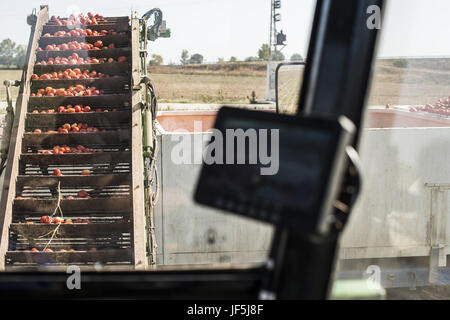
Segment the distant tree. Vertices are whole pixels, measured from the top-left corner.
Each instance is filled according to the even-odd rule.
[[[163,62],[163,58],[162,56],[157,54],[154,54],[151,56],[152,58],[149,63],[151,67],[152,66],[158,66],[162,64]]]
[[[257,57],[249,56],[251,57],[247,57],[245,60],[245,62],[254,62],[259,61],[261,60]]]
[[[187,64],[189,59],[189,55],[188,50],[184,49],[183,51],[182,49],[181,58],[180,62],[184,65]]]
[[[189,60],[189,64],[202,64],[204,59],[204,57],[200,54],[197,53],[192,55],[191,56]]]
[[[405,59],[395,59],[397,60],[393,60],[393,64],[395,67],[402,68],[407,68],[408,66],[408,61]]]
[[[225,61],[226,60],[222,57],[218,58],[217,64],[218,63],[219,64],[223,64]]]
[[[298,53],[294,53],[291,57],[290,60],[293,61],[303,61],[303,59],[302,55]]]
[[[27,49],[25,45],[17,45],[15,51],[14,63],[13,64],[17,66],[19,68],[23,68],[25,64],[26,54]]]
[[[0,42],[0,65],[9,66],[13,65],[15,61],[16,48],[16,44],[10,39],[5,39]]]
[[[277,61],[283,61],[285,60],[285,56],[280,51],[276,51],[272,53],[272,60]]]
[[[229,63],[230,62],[236,62],[239,60],[234,56],[230,57]]]
[[[256,98],[256,94],[255,91],[252,91],[250,98],[248,95],[247,98],[249,100],[250,104],[256,104],[257,102]]]
[[[270,48],[268,44],[263,44],[259,50],[258,51],[258,58],[265,61],[269,60],[270,56]]]

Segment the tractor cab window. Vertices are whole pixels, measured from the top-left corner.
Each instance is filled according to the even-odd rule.
[[[125,270],[147,270],[154,266],[199,265],[221,266],[262,262],[266,259],[272,238],[272,226],[195,204],[193,195],[202,163],[203,145],[213,126],[218,109],[225,104],[240,108],[275,111],[275,66],[284,61],[304,61],[316,1],[269,1],[263,6],[257,1],[231,1],[213,4],[205,0],[161,4],[159,10],[125,2],[113,9],[89,6],[91,13],[82,4],[66,7],[55,3],[33,11],[27,22],[33,7],[19,6],[6,8],[0,53],[1,79],[21,79],[21,83],[11,83],[1,91],[2,105],[7,116],[3,118],[2,152],[5,156],[1,202],[3,236],[0,253],[0,270],[64,270],[71,264],[88,270],[106,271]],[[13,121],[20,121],[19,129],[9,130]],[[16,32],[10,33],[9,25],[17,26]],[[15,107],[13,119],[11,109],[7,100]]]
[[[315,0],[219,1],[155,1],[160,9],[125,1],[112,9],[85,3],[69,6],[54,1],[33,11],[33,6],[4,6],[0,34],[0,81],[6,85],[0,89],[1,178],[0,209],[0,271],[66,271],[70,265],[91,271],[153,270],[159,267],[229,267],[254,265],[266,261],[274,235],[274,225],[200,205],[193,200],[205,153],[205,144],[212,136],[218,110],[223,106],[293,115],[297,111],[316,4]],[[340,241],[336,280],[364,279],[385,289],[389,298],[449,298],[448,284],[450,245],[449,203],[450,177],[450,73],[448,13],[450,6],[447,0],[434,0],[432,6],[424,0],[387,1],[385,13],[375,25],[381,34],[375,60],[359,150],[363,166],[363,189]],[[240,190],[259,181],[258,177],[231,187]],[[319,157],[310,154],[306,160],[313,164]],[[296,198],[279,191],[274,197]],[[304,170],[304,175],[315,177],[315,170]]]

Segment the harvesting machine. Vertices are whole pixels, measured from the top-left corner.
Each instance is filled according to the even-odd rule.
[[[75,264],[91,267],[101,264],[104,268],[126,266],[139,270],[155,263],[154,246],[152,242],[152,208],[156,199],[152,189],[155,145],[152,122],[155,118],[156,101],[152,85],[146,74],[146,39],[154,40],[160,36],[170,36],[159,9],[151,10],[140,19],[135,12],[131,17],[104,17],[99,15],[73,16],[67,18],[49,17],[48,6],[44,6],[27,18],[31,28],[25,67],[20,82],[7,82],[7,87],[17,84],[20,88],[15,113],[10,102],[8,109],[8,122],[2,143],[2,169],[4,177],[0,208],[0,228],[2,232],[0,244],[0,269],[34,268]],[[153,14],[155,23],[147,27],[147,22]]]

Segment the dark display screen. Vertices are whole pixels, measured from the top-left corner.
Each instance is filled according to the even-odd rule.
[[[282,116],[270,113],[239,110],[234,111],[227,108],[224,112],[219,113],[216,123],[217,132],[213,135],[210,146],[215,146],[217,151],[220,145],[215,135],[222,132],[224,160],[222,164],[204,164],[195,197],[198,202],[247,216],[278,224],[285,224],[302,229],[313,229],[318,222],[320,209],[324,196],[342,129],[338,122],[315,119],[296,119],[290,116]],[[241,134],[240,139],[226,134],[240,129],[248,134],[243,139]]]

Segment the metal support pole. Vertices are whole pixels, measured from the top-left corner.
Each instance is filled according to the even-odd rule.
[[[378,30],[369,30],[366,23],[367,17],[367,8],[372,5],[376,5],[382,8],[384,0],[347,0],[344,5],[341,1],[325,0],[318,0],[317,5],[299,104],[298,116],[327,114],[337,116],[344,115],[351,119],[356,126],[358,131],[354,144],[356,145],[364,113],[366,92],[370,81],[370,73],[375,52]],[[324,236],[300,235],[290,231],[287,235],[284,247],[277,249],[283,251],[283,259],[276,268],[275,272],[280,275],[279,282],[275,290],[277,299],[324,299],[328,297],[331,283],[340,234],[344,225],[340,225],[340,229],[333,227],[329,234]]]

